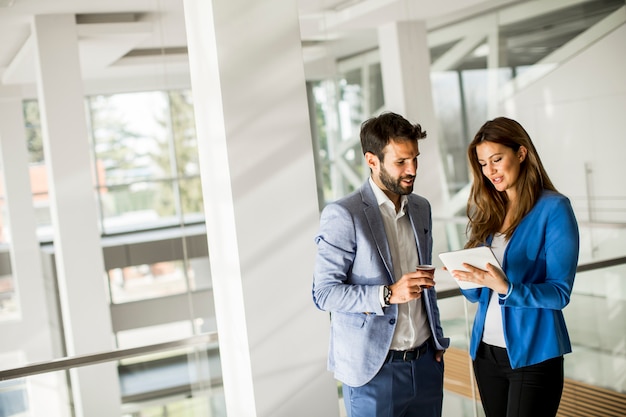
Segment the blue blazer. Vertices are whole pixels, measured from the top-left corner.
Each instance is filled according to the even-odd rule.
[[[362,386],[371,380],[381,368],[388,353],[396,325],[398,310],[396,304],[383,308],[379,298],[379,287],[394,283],[394,276],[390,250],[377,200],[368,181],[357,191],[325,207],[321,215],[319,232],[315,239],[318,249],[314,271],[313,290],[313,301],[319,309],[331,312],[328,370],[333,371],[336,379],[353,387]],[[430,203],[424,198],[411,193],[408,197],[408,215],[415,235],[421,263],[431,263],[432,237],[432,225]],[[437,348],[442,350],[448,347],[449,340],[443,337],[434,288],[423,292],[427,315]]]
[[[511,294],[504,300],[500,300],[502,312],[504,335],[512,369],[535,364],[571,352],[571,345],[562,310],[569,303],[578,261],[579,249],[579,233],[576,219],[569,200],[561,194],[545,190],[536,205],[523,219],[512,235],[505,250],[502,268],[512,286]],[[482,337],[491,290],[486,287],[461,291],[469,301],[479,303],[473,326],[470,348],[470,355],[474,360]]]

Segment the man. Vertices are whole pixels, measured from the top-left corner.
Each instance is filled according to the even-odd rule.
[[[412,194],[419,152],[418,140],[426,137],[419,124],[413,125],[402,116],[392,113],[386,113],[363,122],[360,135],[362,150],[372,175],[359,190],[325,207],[321,215],[319,232],[315,239],[318,247],[313,284],[313,299],[318,309],[331,312],[331,332],[328,367],[343,385],[343,394],[348,417],[440,417],[443,397],[443,352],[449,344],[441,329],[432,272],[416,271],[417,264],[431,264],[432,238],[432,224],[430,204],[425,198]]]

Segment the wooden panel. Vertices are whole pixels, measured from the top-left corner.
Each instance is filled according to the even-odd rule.
[[[471,361],[467,351],[452,347],[446,350],[445,357],[444,386],[445,390],[470,398],[480,399],[476,385],[472,386],[474,379]]]
[[[626,416],[626,394],[613,391],[603,388],[590,385],[580,382],[566,379],[560,407],[557,416],[562,417],[622,417]]]

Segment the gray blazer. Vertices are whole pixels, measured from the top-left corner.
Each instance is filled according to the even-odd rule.
[[[331,312],[331,324],[328,369],[333,372],[336,379],[353,387],[362,386],[371,380],[381,368],[389,351],[397,319],[397,304],[382,308],[379,297],[379,287],[394,283],[394,276],[390,250],[380,210],[368,180],[359,190],[325,207],[321,215],[319,232],[315,239],[318,249],[315,265],[313,284],[313,301],[319,309]],[[430,204],[426,199],[415,194],[409,194],[408,214],[415,235],[421,263],[431,263],[432,239],[432,224]],[[448,347],[449,339],[443,337],[434,288],[423,293],[429,323],[437,348],[442,350]]]

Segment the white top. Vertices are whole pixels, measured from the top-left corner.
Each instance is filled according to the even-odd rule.
[[[410,220],[406,214],[406,206],[408,199],[406,195],[401,196],[401,208],[396,214],[395,205],[373,181],[370,176],[369,181],[377,200],[382,217],[390,249],[394,274],[394,280],[398,281],[405,273],[415,271],[418,264],[420,264],[416,241],[411,227]],[[426,341],[431,335],[424,306],[421,298],[406,303],[398,304],[398,318],[390,349],[395,350],[407,350],[417,347]]]
[[[499,303],[498,295],[494,290],[492,292],[487,311],[482,341],[490,345],[506,348],[506,343],[504,338],[502,316],[502,308]],[[503,234],[498,233],[494,235],[491,248],[496,258],[500,263],[502,265],[507,242]]]

